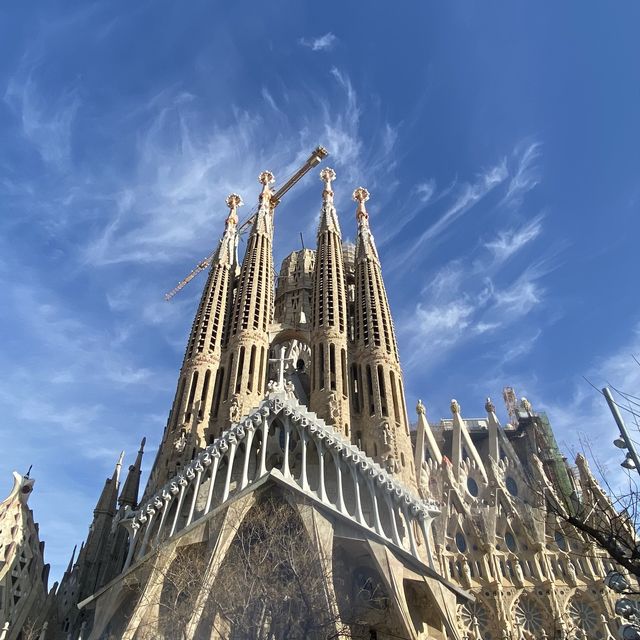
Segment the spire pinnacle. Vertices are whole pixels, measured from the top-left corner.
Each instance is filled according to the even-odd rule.
[[[365,202],[369,199],[370,195],[367,189],[363,187],[358,187],[353,193],[353,198],[358,204],[356,213],[356,217],[359,224],[364,220],[368,220],[368,214],[365,207]]]
[[[332,168],[326,167],[320,172],[320,176],[321,180],[325,183],[325,188],[323,192],[323,201],[329,203],[333,203],[333,198],[332,181],[336,179],[336,173]]]
[[[270,187],[270,185],[275,182],[275,178],[272,172],[268,171],[263,171],[259,176],[259,181],[263,186],[262,191],[259,198],[261,202],[266,198],[268,202],[272,194]]]
[[[236,226],[238,222],[237,208],[244,204],[241,197],[237,194],[233,193],[226,198],[226,203],[230,211],[228,216],[226,220],[226,226]]]
[[[134,464],[129,466],[129,471],[118,500],[119,506],[128,505],[133,509],[137,504],[138,494],[141,471],[142,458],[144,453],[144,447],[146,443],[146,438],[143,438]]]
[[[77,544],[76,544],[73,549],[72,555],[68,564],[68,566],[66,572],[69,575],[72,571],[75,558],[75,556],[77,549]]]
[[[108,514],[114,516],[118,492],[120,473],[124,456],[124,451],[121,452],[115,467],[114,472],[111,478],[107,478],[106,482],[100,497],[94,510],[94,516],[100,513]]]
[[[116,483],[118,483],[119,482],[120,474],[124,457],[125,452],[123,449],[121,452],[114,471],[114,475],[113,477]]]

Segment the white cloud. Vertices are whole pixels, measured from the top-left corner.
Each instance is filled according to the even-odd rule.
[[[411,356],[407,362],[407,367],[413,367],[420,363],[426,363],[426,368],[433,367],[451,351],[479,337],[505,335],[508,328],[519,326],[523,318],[527,318],[545,302],[546,291],[541,281],[552,269],[544,260],[531,264],[515,277],[506,280],[494,270],[494,278],[490,277],[489,265],[456,258],[436,272],[423,289],[421,299],[410,312],[404,316],[398,324],[399,334],[407,340]],[[531,351],[541,333],[540,327],[531,328],[528,323],[518,328],[521,334],[528,331],[529,338],[512,338],[512,346],[507,346],[496,353],[496,366]]]
[[[543,215],[538,215],[525,225],[520,227],[516,227],[500,231],[495,239],[485,243],[485,247],[492,253],[496,262],[503,262],[519,251],[528,243],[536,239],[541,234]]]
[[[541,154],[541,145],[537,142],[531,143],[524,143],[518,146],[514,152],[517,164],[516,169],[509,183],[503,202],[512,206],[519,206],[525,194],[533,189],[540,181],[540,174],[536,162],[539,158]]]
[[[300,38],[298,41],[300,45],[310,48],[313,51],[326,51],[332,49],[335,45],[338,39],[333,33],[329,32],[317,38]]]
[[[430,179],[415,186],[415,191],[418,197],[422,204],[426,204],[431,201],[436,191],[436,183],[434,179]]]
[[[45,162],[60,170],[66,169],[71,155],[72,126],[80,103],[76,90],[67,90],[56,98],[45,100],[39,93],[35,83],[31,76],[24,77],[16,76],[10,80],[4,95],[4,101],[21,121],[23,134],[36,148]]]
[[[517,340],[510,344],[506,344],[501,357],[500,364],[501,366],[507,363],[522,357],[530,353],[543,332],[538,328],[532,335]]]
[[[470,210],[508,177],[506,163],[503,161],[481,174],[474,183],[465,183],[458,188],[458,192],[454,201],[440,217],[420,235],[402,257],[402,263],[413,260],[425,244],[442,234],[451,225]],[[400,264],[396,262],[392,265],[396,267]]]
[[[518,318],[526,314],[542,301],[544,290],[538,281],[540,274],[536,274],[533,270],[528,270],[514,282],[507,287],[503,289],[494,290],[493,297],[497,313],[503,317]]]

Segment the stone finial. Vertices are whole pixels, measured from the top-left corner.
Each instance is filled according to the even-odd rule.
[[[333,196],[332,183],[336,178],[336,173],[332,168],[326,167],[320,172],[320,176],[321,180],[325,183],[325,187],[323,193],[323,199],[328,202],[333,200]]]
[[[495,406],[490,397],[487,397],[485,404],[485,409],[487,413],[495,413],[496,409],[495,410]]]
[[[424,404],[420,398],[417,403],[416,409],[416,413],[419,415],[426,415],[426,408]]]
[[[275,182],[275,178],[272,172],[268,171],[263,171],[259,176],[259,181],[263,186],[260,196],[261,201],[265,196],[270,198],[271,192],[270,185]]]
[[[370,195],[368,191],[363,187],[358,187],[353,193],[353,198],[358,204],[356,213],[356,217],[359,223],[362,220],[368,220],[368,215],[364,203],[369,199]]]
[[[452,399],[451,402],[450,407],[452,414],[456,415],[460,413],[461,409],[460,405],[456,399]]]
[[[532,413],[532,406],[530,402],[528,401],[526,397],[522,397],[521,400],[520,404],[522,409],[527,412]]]
[[[226,199],[226,203],[230,211],[226,221],[228,225],[229,224],[236,225],[238,221],[237,208],[243,205],[242,198],[238,194],[232,193]]]

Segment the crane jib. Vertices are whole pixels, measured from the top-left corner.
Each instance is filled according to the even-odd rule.
[[[277,206],[283,196],[290,189],[311,169],[321,163],[321,161],[329,155],[327,150],[323,146],[318,146],[312,153],[306,161],[283,185],[271,198],[271,203],[273,207]],[[203,260],[182,280],[177,284],[175,288],[165,294],[165,300],[169,301],[174,296],[185,286],[199,273],[208,267],[211,263],[214,253]],[[254,222],[257,211],[254,211],[247,220],[242,223],[238,228],[238,233]]]

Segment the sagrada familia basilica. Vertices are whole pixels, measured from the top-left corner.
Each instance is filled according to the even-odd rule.
[[[465,417],[457,400],[451,400],[451,417],[429,422],[427,407],[419,401],[413,423],[407,411],[400,357],[367,204],[369,193],[362,187],[355,189],[357,237],[355,246],[344,242],[334,200],[334,170],[325,167],[316,248],[291,252],[275,277],[272,252],[275,205],[272,173],[262,172],[258,209],[250,220],[244,257],[238,258],[240,196],[227,197],[229,211],[193,323],[168,420],[144,492],[139,493],[144,443],[124,476],[121,457],[97,501],[87,538],[60,580],[49,590],[43,547],[28,502],[35,480],[15,473],[13,490],[0,506],[0,640],[319,638],[502,640],[613,639],[618,623],[602,578],[613,564],[596,546],[545,509],[545,497],[608,503],[582,456],[570,467],[559,451],[547,417],[505,388],[509,423],[502,425],[489,398],[480,417]],[[243,600],[260,622],[249,630],[232,613]],[[313,576],[319,577],[322,606],[314,609]],[[305,628],[286,621],[302,619],[306,609],[313,613]],[[277,540],[266,536],[284,513]],[[259,592],[255,576],[271,580],[269,589]],[[319,147],[310,163],[316,166],[326,153]],[[259,564],[273,559],[273,566],[261,574]]]

